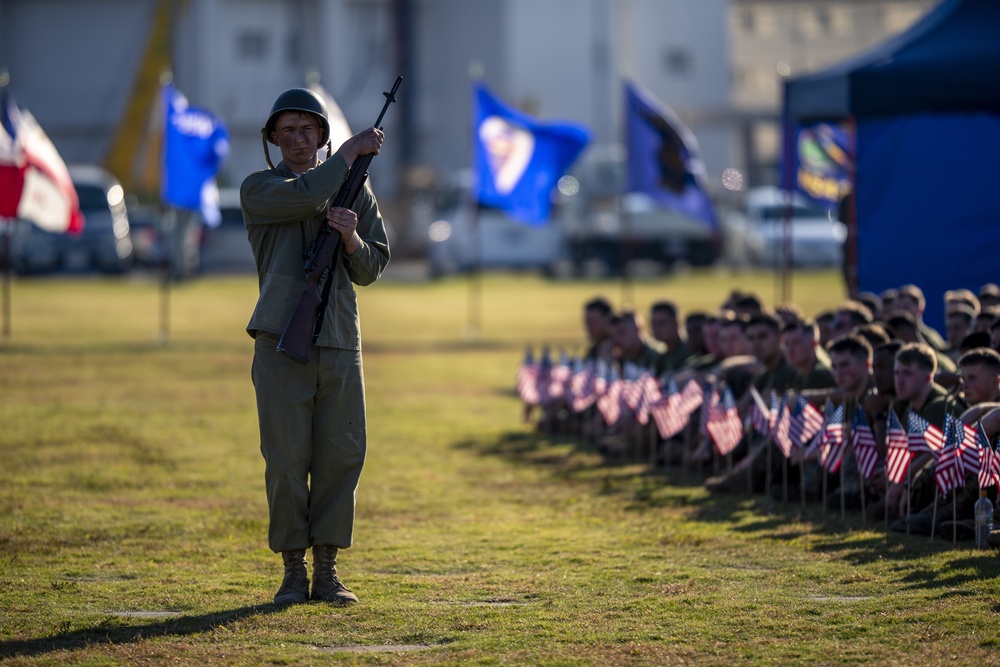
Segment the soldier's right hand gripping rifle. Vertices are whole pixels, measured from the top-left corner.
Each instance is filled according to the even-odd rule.
[[[311,347],[317,339],[320,331],[333,278],[331,274],[324,286],[320,285],[324,272],[333,269],[333,262],[339,253],[341,237],[332,230],[325,221],[306,254],[305,271],[306,284],[279,340],[277,350],[301,364],[308,363]],[[375,154],[371,153],[356,157],[346,178],[330,207],[351,208],[367,179],[369,166]],[[401,76],[396,79],[391,91],[383,93],[387,100],[373,126],[378,128],[390,104],[396,101],[395,94],[402,80]]]

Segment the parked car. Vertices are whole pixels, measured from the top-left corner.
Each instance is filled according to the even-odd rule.
[[[158,206],[138,205],[131,208],[129,212],[136,264],[140,266],[153,269],[162,269],[165,260],[170,259],[172,275],[177,278],[186,278],[198,273],[201,267],[201,247],[204,235],[203,226],[198,216],[186,211],[169,211],[176,223],[174,243],[168,247],[166,243],[165,214]]]
[[[56,237],[60,269],[71,271],[97,270],[112,273],[124,272],[132,265],[134,258],[130,229],[123,188],[114,176],[106,170],[95,165],[69,165],[69,172],[77,193],[84,218],[84,230],[78,234],[61,234]]]
[[[219,200],[221,219],[219,226],[205,229],[201,251],[201,259],[202,271],[206,273],[256,273],[256,267],[243,219],[239,201],[239,190],[234,188],[222,188],[219,194]]]
[[[732,256],[744,258],[752,264],[771,267],[780,266],[784,260],[786,203],[784,190],[774,187],[763,187],[748,191],[743,212],[730,217],[727,221],[728,244]],[[843,245],[847,235],[847,226],[835,218],[832,212],[816,206],[797,193],[793,193],[790,210],[790,235],[791,265],[801,267],[840,267],[843,259]]]
[[[11,267],[14,272],[22,275],[46,273],[56,270],[60,264],[59,235],[42,229],[28,220],[18,219],[4,232],[9,232],[9,247]],[[6,268],[4,257],[0,253],[0,268]]]

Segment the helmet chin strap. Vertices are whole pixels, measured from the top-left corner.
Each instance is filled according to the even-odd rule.
[[[275,168],[271,161],[269,154],[265,132],[262,131],[261,135],[262,139],[262,144],[264,152],[266,162],[269,168],[273,170]]]

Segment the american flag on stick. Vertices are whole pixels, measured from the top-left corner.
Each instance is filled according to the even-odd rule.
[[[685,413],[680,409],[681,395],[673,378],[668,381],[667,390],[650,410],[662,438],[666,440],[680,433],[688,423],[690,415]]]
[[[887,463],[887,477],[892,483],[901,484],[905,481],[908,469],[913,455],[909,448],[907,434],[903,427],[894,410],[890,408],[888,412],[886,429]]]
[[[944,436],[940,429],[910,410],[907,414],[907,428],[909,448],[912,454],[927,453],[936,456],[944,446]]]
[[[709,419],[706,428],[720,455],[725,456],[734,450],[742,438],[743,434],[742,423],[738,414],[736,402],[730,388],[726,385],[717,409]]]
[[[980,450],[976,430],[959,419],[946,414],[946,419],[951,417],[956,435],[957,456],[961,465],[962,470],[965,474],[978,475],[980,466]]]
[[[782,452],[786,459],[790,457],[796,445],[790,436],[791,422],[791,413],[785,397],[783,396],[778,400],[777,395],[772,392],[772,418],[771,431],[772,439]]]
[[[878,462],[878,452],[873,432],[867,422],[862,408],[857,405],[852,423],[852,443],[859,472],[866,479],[870,478],[876,470]]]
[[[954,421],[946,419],[944,445],[937,458],[935,473],[935,482],[942,495],[946,494],[951,490],[964,485],[964,477],[958,455],[958,446],[964,436],[963,430],[953,427]]]
[[[525,356],[518,370],[516,380],[516,389],[519,396],[526,405],[538,405],[540,398],[537,385],[538,367],[534,362],[532,350],[529,348],[526,352]]]
[[[823,426],[823,414],[803,397],[799,395],[791,412],[791,418],[789,432],[789,437],[798,446],[803,446],[810,442]]]
[[[844,404],[838,405],[835,409],[829,403],[825,411],[823,432],[820,454],[821,465],[830,473],[836,473],[843,459],[844,441],[843,423],[845,415]]]
[[[758,391],[752,384],[750,388],[751,400],[749,411],[750,422],[754,430],[765,438],[770,434],[771,415],[771,411]]]
[[[978,476],[979,486],[981,490],[990,486],[996,486],[1000,487],[1000,457],[994,449],[980,420],[977,426],[977,439],[981,448],[980,455],[980,464]]]

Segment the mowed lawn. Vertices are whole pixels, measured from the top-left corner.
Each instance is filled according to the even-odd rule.
[[[280,580],[280,558],[266,548],[267,516],[250,368],[252,343],[243,330],[257,294],[254,278],[207,278],[174,286],[168,300],[170,343],[160,343],[161,297],[157,283],[137,278],[19,279],[11,285],[12,337],[0,342],[0,663],[14,665],[508,664],[513,665],[786,664],[1000,665],[1000,558],[944,541],[890,534],[875,526],[757,497],[708,495],[695,476],[633,464],[609,466],[572,439],[547,439],[524,423],[512,384],[525,347],[582,350],[581,305],[597,293],[645,312],[656,298],[674,298],[683,310],[715,307],[732,288],[755,290],[773,305],[777,286],[773,275],[709,272],[641,283],[555,283],[528,276],[487,275],[478,281],[382,282],[361,291],[369,424],[369,456],[359,492],[355,546],[341,556],[341,572],[362,603],[344,610],[317,603],[279,609],[269,603]],[[809,315],[844,298],[841,283],[833,272],[795,275],[792,296]]]

